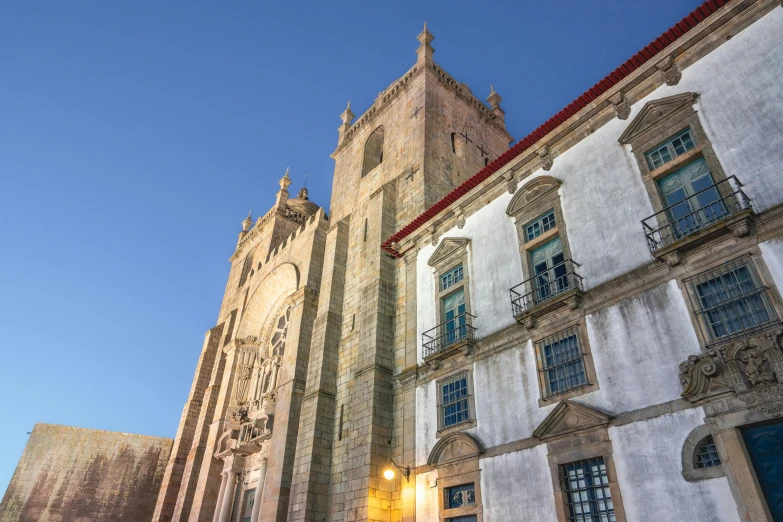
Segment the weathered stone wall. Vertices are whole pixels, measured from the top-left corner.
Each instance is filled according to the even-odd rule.
[[[172,439],[45,424],[35,426],[0,506],[0,522],[107,522],[136,522],[149,520],[152,516],[167,461],[172,445]]]

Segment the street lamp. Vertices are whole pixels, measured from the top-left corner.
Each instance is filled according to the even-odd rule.
[[[396,464],[393,460],[391,456],[391,439],[389,442],[389,464],[385,470],[383,471],[383,475],[386,480],[393,480],[395,477],[395,468],[400,471],[409,483],[410,471],[410,466],[403,467]]]

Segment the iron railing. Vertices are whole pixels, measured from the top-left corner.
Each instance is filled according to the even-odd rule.
[[[575,267],[582,266],[570,259],[566,259],[561,263],[511,288],[510,292],[512,308],[514,316],[521,314],[561,294],[574,289],[583,290],[583,278],[576,272]]]
[[[427,357],[435,354],[458,342],[466,340],[471,341],[475,340],[476,328],[472,325],[476,317],[466,312],[457,316],[442,323],[422,334],[423,357]]]
[[[766,328],[779,322],[776,312],[770,300],[768,288],[762,284],[749,257],[744,256],[692,277],[685,281],[692,287],[689,293],[692,307],[697,316],[708,344],[722,342]]]
[[[751,200],[742,189],[742,185],[734,175],[726,179],[712,185],[679,202],[669,206],[641,221],[651,253],[657,251],[751,207]]]

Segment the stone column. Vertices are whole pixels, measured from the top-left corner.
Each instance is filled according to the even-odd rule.
[[[229,522],[229,518],[231,513],[231,508],[233,503],[236,484],[238,479],[239,473],[240,472],[232,470],[227,473],[227,481],[222,500],[218,522]]]
[[[262,458],[261,465],[259,471],[259,477],[254,496],[254,503],[251,515],[251,522],[258,522],[264,485],[266,477],[268,462],[267,458]]]
[[[219,520],[222,504],[222,500],[224,496],[225,490],[227,485],[228,475],[224,473],[222,474],[222,478],[218,496],[217,500],[216,507],[213,518],[213,522],[219,522]]]

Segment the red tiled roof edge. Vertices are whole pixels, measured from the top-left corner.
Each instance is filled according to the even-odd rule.
[[[727,4],[730,0],[708,0],[608,75],[547,121],[509,149],[505,153],[468,179],[384,242],[381,248],[398,258],[403,256],[391,246],[393,242],[398,242],[417,230],[420,226],[439,213],[519,155],[530,148],[598,97],[698,25],[702,21],[721,7]]]

